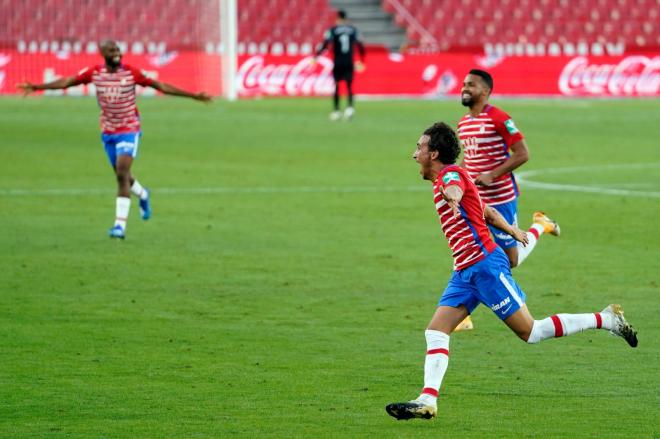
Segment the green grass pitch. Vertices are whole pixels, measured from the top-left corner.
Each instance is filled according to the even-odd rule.
[[[386,403],[415,397],[422,385],[425,344],[423,331],[451,272],[450,254],[438,225],[429,183],[422,181],[411,157],[420,132],[437,119],[455,124],[464,111],[456,101],[358,102],[356,119],[349,123],[330,123],[328,99],[217,102],[209,106],[174,98],[141,99],[144,134],[133,173],[153,191],[154,217],[143,223],[134,201],[124,242],[111,241],[106,234],[114,218],[114,178],[104,156],[97,126],[97,105],[91,98],[1,98],[0,103],[1,162],[0,172],[0,437],[265,437],[312,438],[525,437],[648,438],[660,436],[659,406],[660,282],[660,108],[658,100],[492,100],[511,114],[527,138],[532,158],[523,168],[530,182],[553,184],[552,188],[524,185],[519,207],[520,226],[528,227],[533,211],[544,210],[562,224],[562,237],[544,236],[529,260],[514,271],[536,319],[558,312],[592,312],[619,301],[639,333],[640,347],[631,350],[623,340],[595,331],[531,346],[522,343],[484,306],[474,313],[476,330],[452,336],[450,365],[441,390],[438,420],[397,422],[384,413]]]

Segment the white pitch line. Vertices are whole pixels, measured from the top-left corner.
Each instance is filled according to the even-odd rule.
[[[324,186],[272,187],[214,187],[182,188],[171,187],[157,188],[152,191],[156,194],[258,194],[281,193],[376,193],[413,192],[430,191],[429,187],[423,184],[418,186]],[[540,169],[520,172],[516,174],[519,183],[527,188],[588,193],[603,195],[618,195],[639,197],[660,198],[660,192],[654,191],[645,191],[616,188],[540,182],[530,180],[529,177],[552,174],[561,174],[599,170],[643,169],[660,167],[660,163],[647,163],[645,164],[614,164]],[[111,188],[104,189],[98,188],[55,188],[51,189],[0,189],[0,196],[69,196],[92,195],[107,195],[116,192]]]
[[[420,185],[420,186],[385,187],[377,186],[335,186],[317,187],[311,186],[289,187],[212,187],[184,188],[166,187],[153,189],[154,194],[252,194],[283,193],[363,193],[392,192],[408,192],[431,191],[429,186]],[[115,193],[115,189],[87,188],[64,188],[60,189],[0,189],[0,196],[47,196],[51,195],[58,196],[103,195]]]
[[[529,180],[529,177],[551,174],[561,174],[599,170],[643,169],[660,167],[660,163],[647,163],[645,164],[622,164],[600,165],[554,168],[525,171],[520,172],[516,174],[519,183],[527,188],[543,189],[550,190],[590,193],[602,195],[618,195],[638,197],[660,198],[660,192],[654,191],[640,191],[606,187],[599,187],[579,185],[540,182]]]

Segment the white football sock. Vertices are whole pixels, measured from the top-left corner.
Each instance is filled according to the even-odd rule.
[[[518,254],[518,261],[517,266],[521,265],[524,260],[529,256],[533,250],[539,238],[544,232],[544,227],[541,225],[536,223],[531,226],[527,233],[527,235],[529,242],[525,247],[520,242],[517,244]]]
[[[426,330],[425,335],[427,343],[427,352],[425,360],[424,387],[418,399],[426,404],[436,406],[438,393],[440,386],[448,365],[448,359],[449,353],[448,349],[450,336],[440,331],[432,330]]]
[[[604,316],[600,313],[591,313],[587,314],[559,314],[548,317],[542,320],[535,320],[529,338],[527,342],[531,344],[536,343],[551,338],[566,336],[581,332],[588,329],[602,329],[611,330],[613,326],[612,318],[606,315]]]
[[[139,183],[137,179],[135,179],[134,182],[131,187],[131,192],[138,197],[143,200],[147,198],[148,194],[148,193],[143,186]]]
[[[124,231],[126,228],[126,224],[130,208],[131,200],[129,197],[116,197],[116,213],[115,226],[120,225]]]

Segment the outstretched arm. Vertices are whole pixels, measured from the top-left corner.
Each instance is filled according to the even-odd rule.
[[[497,210],[491,207],[486,205],[484,211],[484,216],[487,222],[495,227],[512,236],[515,240],[524,244],[525,245],[529,243],[527,233],[515,226],[509,224]]]
[[[30,82],[26,82],[17,84],[17,88],[21,89],[23,91],[23,95],[26,96],[31,93],[38,90],[57,89],[64,89],[73,86],[77,85],[80,83],[75,76],[71,76],[67,77],[63,77],[54,81],[47,83],[38,84],[34,84]]]
[[[189,92],[178,88],[170,84],[165,83],[154,80],[151,85],[154,88],[160,91],[165,94],[176,96],[187,97],[196,100],[204,102],[209,102],[212,100],[211,96],[204,92],[194,93]]]

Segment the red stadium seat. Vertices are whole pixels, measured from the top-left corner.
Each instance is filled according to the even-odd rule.
[[[424,29],[436,37],[440,47],[471,50],[475,45],[522,42],[532,43],[569,42],[575,44],[581,41],[589,42],[612,43],[622,40],[629,46],[660,47],[660,27],[656,26],[660,18],[660,3],[655,0],[444,0],[398,0]],[[204,49],[209,42],[216,44],[219,37],[217,26],[218,2],[214,0],[83,0],[0,0],[1,10],[11,10],[0,27],[0,45],[14,48],[19,41],[54,42],[78,42],[85,46],[88,42],[110,37],[126,42],[130,48],[133,42],[149,43],[164,42],[172,49]],[[281,41],[287,43],[320,42],[324,30],[334,23],[335,12],[328,0],[238,0],[238,33],[240,43]],[[405,29],[409,43],[421,44],[420,30],[411,25],[389,0],[381,0],[381,8],[394,15],[394,22]]]

